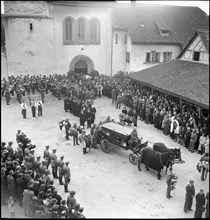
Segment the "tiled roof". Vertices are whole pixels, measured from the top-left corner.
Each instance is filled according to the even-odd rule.
[[[209,52],[209,30],[197,30],[198,34],[200,35],[201,39],[202,40],[207,51]]]
[[[129,74],[129,78],[156,89],[180,98],[184,100],[195,104],[205,108],[209,108],[209,65],[194,62],[178,60],[174,60],[164,63],[136,72]]]
[[[119,27],[128,28],[130,35],[132,43],[149,43],[153,42],[162,43],[181,43],[183,47],[187,44],[190,39],[197,29],[209,29],[209,18],[207,14],[197,7],[174,6],[164,5],[152,5],[136,4],[136,7],[128,6],[122,6],[114,7],[113,12],[113,25]],[[170,36],[161,36],[159,33],[159,29],[170,29]]]

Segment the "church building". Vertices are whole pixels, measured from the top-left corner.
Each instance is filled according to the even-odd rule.
[[[208,29],[208,16],[200,9],[196,7],[170,6],[145,5],[136,3],[126,4],[121,4],[114,1],[107,2],[99,1],[95,2],[79,1],[4,1],[4,13],[2,16],[2,21],[5,32],[5,62],[3,63],[6,67],[7,75],[46,74],[44,75],[57,74],[65,74],[70,70],[74,70],[79,73],[88,74],[93,70],[97,70],[101,74],[111,76],[115,74],[120,70],[129,73],[133,71],[138,71],[176,58],[189,41],[196,29]]]

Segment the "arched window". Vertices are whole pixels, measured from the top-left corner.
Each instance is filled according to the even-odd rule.
[[[90,22],[90,39],[91,43],[96,43],[100,41],[100,22],[96,19],[92,19]]]
[[[72,42],[73,40],[73,18],[66,18],[64,21],[64,43],[65,43],[67,44]]]
[[[85,37],[85,23],[84,19],[80,19],[78,22],[78,40],[80,41],[84,41],[85,39],[84,35]]]

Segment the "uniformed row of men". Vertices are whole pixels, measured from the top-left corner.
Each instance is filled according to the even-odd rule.
[[[36,99],[31,99],[29,102],[29,103],[31,107],[32,117],[36,117],[36,108],[38,111],[38,116],[42,116],[43,108],[43,103],[40,99],[39,96],[37,101],[34,100]],[[21,105],[21,110],[22,108],[21,114],[22,114],[24,119],[26,119],[27,108],[27,104],[26,104],[25,100],[22,100]]]
[[[70,191],[67,201],[63,200],[53,185],[54,181],[49,177],[50,172],[48,168],[51,164],[53,176],[55,179],[59,178],[59,183],[64,185],[65,192],[68,192],[68,185],[71,179],[69,164],[69,162],[64,162],[64,156],[61,156],[59,161],[56,154],[56,149],[53,149],[52,153],[49,152],[49,146],[47,146],[43,156],[45,160],[41,161],[41,156],[35,157],[34,152],[35,145],[31,145],[31,140],[22,132],[19,129],[16,136],[18,147],[16,151],[12,147],[13,142],[9,142],[7,147],[5,142],[1,142],[1,187],[2,191],[1,200],[3,205],[6,205],[7,198],[10,196],[19,201],[25,212],[29,216],[33,218],[41,218],[39,217],[48,218],[84,218],[83,209],[76,201],[74,197],[76,193],[74,190]],[[25,203],[25,199],[27,191],[31,191],[31,200],[31,204],[27,205]]]

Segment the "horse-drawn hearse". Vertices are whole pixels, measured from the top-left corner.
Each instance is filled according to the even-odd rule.
[[[99,132],[99,142],[101,146],[102,151],[109,154],[113,147],[117,147],[125,150],[129,150],[133,151],[129,155],[129,160],[132,164],[136,165],[138,162],[138,169],[141,170],[140,165],[142,163],[144,163],[147,170],[150,168],[156,170],[158,173],[158,179],[162,178],[160,174],[162,168],[166,166],[166,173],[169,166],[171,167],[174,163],[182,163],[181,154],[180,148],[168,148],[162,143],[158,142],[153,144],[153,147],[148,147],[148,141],[141,143],[141,138],[139,138],[139,143],[134,148],[131,143],[131,136],[132,128],[123,125],[115,122],[109,122],[101,125]]]
[[[133,152],[129,155],[129,159],[131,163],[135,164],[138,162],[134,160],[138,157],[134,155],[139,154],[141,149],[146,146],[148,142],[142,143],[141,144],[141,139],[139,139],[139,144],[134,149],[131,145],[131,132],[133,131],[131,127],[124,126],[118,123],[114,122],[107,122],[109,123],[102,124],[100,129],[99,132],[99,140],[101,147],[102,151],[109,154],[113,147],[121,148],[125,150],[130,150]]]

